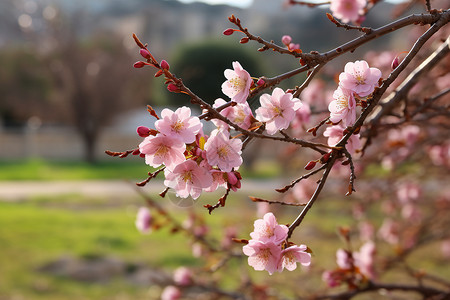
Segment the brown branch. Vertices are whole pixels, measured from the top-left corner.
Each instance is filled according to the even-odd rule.
[[[254,202],[261,202],[271,204],[275,204],[291,206],[306,206],[306,203],[289,203],[281,201],[269,200],[264,199],[256,197],[250,196],[248,197]]]

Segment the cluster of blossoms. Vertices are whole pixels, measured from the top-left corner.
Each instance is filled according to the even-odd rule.
[[[263,219],[259,219],[254,222],[254,230],[250,235],[252,239],[247,242],[249,243],[242,248],[245,255],[249,256],[248,260],[248,264],[256,270],[267,270],[271,276],[276,271],[280,272],[284,269],[291,271],[296,270],[298,261],[305,266],[309,266],[311,261],[311,256],[306,245],[302,245],[298,246],[294,244],[286,242],[288,231],[288,227],[284,225],[279,225],[274,215],[269,212],[264,215]]]
[[[342,249],[338,249],[336,253],[336,261],[338,268],[334,270],[324,272],[322,278],[331,287],[335,287],[345,283],[352,287],[357,286],[362,282],[368,279],[372,279],[375,277],[374,264],[374,259],[376,252],[375,245],[371,240],[362,245],[359,251],[352,252]]]
[[[365,60],[360,61],[349,62],[345,65],[344,70],[339,76],[339,83],[338,87],[333,94],[333,101],[330,102],[328,108],[330,115],[329,119],[334,126],[327,128],[324,133],[324,136],[328,137],[328,145],[335,146],[343,137],[345,128],[354,124],[356,120],[356,106],[362,106],[365,101],[374,91],[378,84],[378,82],[381,77],[381,71],[376,68],[371,68]],[[355,152],[360,146],[359,134],[354,134],[349,139],[347,145],[347,150],[351,153]]]

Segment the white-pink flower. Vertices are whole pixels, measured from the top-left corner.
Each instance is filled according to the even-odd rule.
[[[349,62],[345,65],[344,71],[339,76],[339,85],[344,88],[352,91],[361,97],[369,96],[374,90],[377,85],[378,87],[378,82],[382,75],[380,70],[376,68],[370,68],[367,62],[363,60],[359,61]]]
[[[356,118],[356,102],[352,91],[346,89],[339,86],[334,92],[333,95],[334,100],[329,103],[328,109],[330,112],[330,122],[337,123],[342,120],[345,126],[351,125],[355,122]]]
[[[192,279],[193,275],[190,269],[189,269],[185,267],[180,267],[176,269],[173,274],[173,279],[176,284],[182,286],[186,286],[192,283]]]
[[[142,233],[148,233],[151,231],[152,217],[150,213],[150,210],[146,207],[141,207],[138,211],[136,218],[135,224],[137,229]]]
[[[278,266],[281,253],[281,248],[277,245],[272,242],[264,243],[260,241],[256,240],[250,240],[248,244],[243,247],[243,253],[248,256],[248,264],[258,271],[266,270],[271,275],[278,270]]]
[[[174,112],[171,110],[166,108],[162,110],[161,115],[161,119],[155,122],[155,126],[157,130],[168,137],[177,138],[187,144],[194,142],[197,134],[202,128],[202,124],[198,117],[191,117],[191,109],[184,106],[179,108]]]
[[[297,267],[297,262],[301,263],[304,266],[309,266],[311,262],[311,254],[306,252],[308,246],[304,245],[296,246],[298,245],[294,245],[282,250],[280,258],[279,267],[280,272],[285,268],[290,271],[294,271]]]
[[[355,262],[355,266],[356,266],[360,269],[361,273],[369,278],[374,278],[375,276],[374,264],[374,260],[376,252],[375,244],[371,241],[368,241],[362,246],[358,252],[354,252],[353,255]]]
[[[204,146],[206,153],[206,158],[208,162],[211,166],[217,166],[221,170],[225,172],[230,172],[234,168],[238,168],[242,164],[243,160],[241,156],[242,142],[239,138],[230,139],[228,132],[221,131],[215,130],[208,139]]]
[[[177,287],[173,286],[169,286],[165,287],[161,295],[161,300],[176,300],[180,298],[181,296],[181,292]]]
[[[164,182],[165,186],[172,188],[176,191],[177,196],[182,198],[186,198],[191,195],[193,199],[197,199],[200,195],[203,189],[211,185],[213,181],[211,175],[208,170],[199,166],[194,160],[188,160],[175,167],[172,171],[166,168],[165,171],[165,178],[166,178]]]
[[[363,13],[363,10],[366,5],[366,0],[332,0],[331,2],[330,9],[334,17],[335,17],[346,23],[351,22],[356,22]]]
[[[253,116],[251,109],[247,101],[243,103],[239,103],[233,106],[229,106],[225,108],[220,111],[221,114],[232,122],[244,129],[249,129],[251,125],[252,116]],[[223,130],[228,130],[229,126],[224,122],[217,119],[213,119],[212,121],[218,129]],[[221,98],[215,100],[213,107],[217,108],[223,105],[227,102]]]
[[[279,130],[288,128],[290,123],[295,117],[296,111],[303,105],[298,98],[293,98],[292,93],[286,93],[280,88],[275,88],[272,93],[272,95],[264,94],[260,97],[261,108],[256,109],[256,119],[267,124],[265,127],[268,134],[273,135]]]
[[[239,103],[243,103],[246,101],[249,94],[251,85],[253,81],[250,75],[247,71],[243,69],[239,62],[232,62],[233,70],[229,69],[224,70],[224,74],[227,79],[222,85],[222,92],[226,95],[231,98],[232,101]]]
[[[336,145],[343,137],[343,132],[345,129],[342,125],[338,124],[338,125],[328,127],[324,132],[323,135],[328,138],[328,145],[331,146],[336,146]],[[358,149],[361,147],[360,136],[359,134],[353,134],[347,141],[346,147],[347,151],[351,154],[356,152],[354,151]]]
[[[176,138],[170,137],[163,135],[159,134],[156,136],[149,136],[145,138],[143,142],[139,145],[139,151],[143,154],[145,154],[145,163],[153,167],[157,167],[163,164],[169,169],[173,169],[177,165],[185,161],[185,157],[184,153],[186,149],[186,145],[180,140]]]
[[[259,219],[254,222],[254,231],[250,235],[253,240],[257,240],[265,243],[272,242],[278,245],[284,241],[287,237],[288,227],[284,225],[279,225],[273,213],[269,212],[264,215],[263,219]]]

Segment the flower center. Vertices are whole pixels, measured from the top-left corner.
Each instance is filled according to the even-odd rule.
[[[262,260],[262,261],[266,261],[267,262],[271,256],[271,252],[269,248],[264,249],[260,250],[259,255],[258,253],[258,258]]]
[[[236,116],[234,120],[234,122],[239,124],[244,122],[246,116],[243,110],[241,109],[240,108],[237,112]]]
[[[222,159],[226,158],[228,156],[229,150],[227,146],[225,145],[221,145],[223,146],[218,147],[217,152],[218,156]]]
[[[283,114],[283,110],[280,107],[274,106],[273,105],[271,109],[275,117],[277,116],[281,116],[282,118]]]
[[[181,179],[185,182],[189,181],[192,182],[192,171],[188,170],[190,171],[185,171],[183,174],[182,172]]]
[[[268,237],[272,237],[274,234],[273,228],[269,226],[265,226],[265,228],[263,232],[264,232],[264,236]]]
[[[364,84],[365,84],[365,80],[363,76],[358,72],[355,74],[355,78],[357,82],[357,84],[361,85]]]
[[[348,99],[344,96],[342,95],[337,98],[339,99],[336,99],[336,102],[339,109],[343,109],[348,107]]]
[[[184,129],[184,123],[178,120],[177,122],[171,125],[172,130],[178,133]]]
[[[158,157],[162,157],[166,156],[166,155],[169,151],[169,147],[168,147],[165,145],[160,145],[155,153],[155,156]]]
[[[245,88],[246,84],[246,81],[241,79],[240,77],[235,77],[231,79],[230,78],[229,82],[231,86],[234,90],[237,93],[241,91]]]

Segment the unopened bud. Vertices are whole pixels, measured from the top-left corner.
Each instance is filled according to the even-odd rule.
[[[143,126],[139,126],[136,131],[137,131],[137,134],[141,137],[148,137],[150,134],[150,128]]]
[[[158,70],[155,74],[154,77],[160,77],[164,72],[162,70]]]
[[[161,68],[167,70],[171,69],[170,68],[170,67],[167,61],[166,60],[162,60],[160,64]]]
[[[249,39],[248,37],[245,37],[241,39],[240,42],[242,44],[248,43]]]
[[[171,83],[169,85],[168,83],[167,89],[172,92],[179,92],[180,90],[175,84]]]
[[[149,50],[144,49],[140,49],[139,54],[140,52],[140,55],[146,59],[149,59],[151,57],[149,52],[147,51]]]
[[[132,153],[132,155],[140,155],[140,152],[138,147],[137,149],[135,149]]]
[[[146,63],[142,61],[139,61],[133,64],[134,68],[141,68],[145,66],[146,64]]]
[[[331,152],[327,152],[329,153],[324,154],[320,160],[321,163],[323,164],[327,162],[328,162],[329,159],[331,155]]]
[[[281,40],[283,44],[285,44],[287,46],[291,43],[292,39],[291,36],[287,35],[284,35]]]
[[[227,35],[225,36],[231,35],[233,34],[235,30],[231,28],[229,28],[223,31],[223,35]]]
[[[265,84],[265,81],[261,78],[259,78],[256,84],[260,86]]]
[[[303,168],[306,170],[310,170],[314,168],[316,164],[316,161],[311,161]]]
[[[392,62],[391,65],[392,70],[396,69],[398,67],[399,63],[399,58],[397,55]]]

